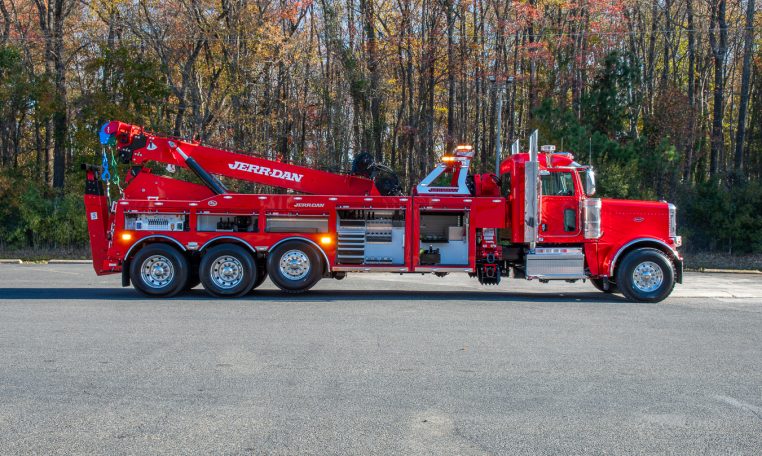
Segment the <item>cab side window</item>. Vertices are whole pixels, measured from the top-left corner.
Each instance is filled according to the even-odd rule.
[[[542,194],[545,196],[574,196],[574,180],[571,172],[552,172],[541,176],[542,190]]]

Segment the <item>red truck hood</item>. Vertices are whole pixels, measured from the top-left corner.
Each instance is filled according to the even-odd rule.
[[[658,239],[670,244],[669,233],[669,212],[668,203],[664,202],[610,199],[601,198],[601,225],[603,234],[600,240],[607,243],[614,243],[625,242],[638,238],[650,237]]]

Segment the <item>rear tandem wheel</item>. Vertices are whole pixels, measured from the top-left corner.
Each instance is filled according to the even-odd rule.
[[[188,281],[189,267],[187,258],[175,248],[169,245],[161,243],[152,243],[140,249],[130,262],[130,279],[135,289],[148,296],[155,297],[171,297],[184,290]]]
[[[319,254],[313,246],[303,241],[294,240],[285,242],[274,249],[267,255],[267,270],[272,281],[282,290],[289,293],[299,293],[307,291],[319,281],[322,275],[324,265]]]
[[[206,291],[213,296],[229,298],[242,296],[251,290],[257,275],[257,267],[253,257],[249,252],[239,245],[227,243],[212,247],[204,253],[199,266],[199,276]]]

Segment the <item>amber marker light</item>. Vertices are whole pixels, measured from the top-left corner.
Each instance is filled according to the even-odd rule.
[[[132,238],[132,234],[128,233],[122,233],[121,236],[122,241],[130,241]]]
[[[453,156],[447,155],[443,155],[441,159],[442,159],[443,162],[451,162],[455,161],[456,158]]]
[[[333,241],[333,239],[329,236],[324,236],[320,238],[320,243],[325,246],[331,245]]]

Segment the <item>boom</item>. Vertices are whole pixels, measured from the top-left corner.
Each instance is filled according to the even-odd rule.
[[[379,195],[379,191],[372,180],[364,177],[333,173],[259,157],[237,153],[202,145],[198,142],[188,141],[159,135],[145,131],[142,127],[113,120],[102,128],[100,138],[103,144],[109,143],[113,138],[123,161],[137,166],[152,161],[188,168],[196,172],[215,193],[226,193],[227,189],[205,172],[274,187],[289,189],[306,194],[329,195]]]

